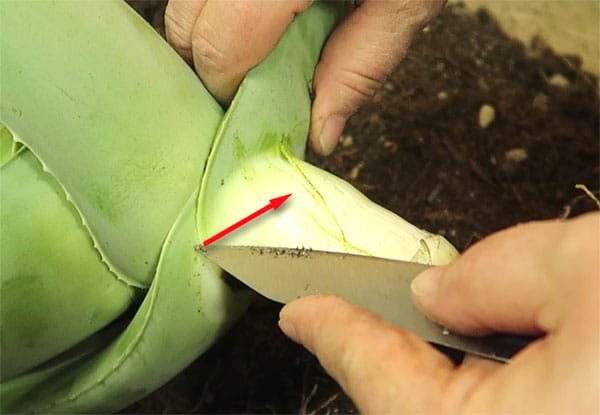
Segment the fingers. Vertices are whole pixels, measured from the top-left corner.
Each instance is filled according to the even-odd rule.
[[[167,5],[165,12],[165,25],[166,37],[168,41],[182,57],[191,62],[193,58],[192,49],[192,32],[201,10],[207,0],[170,0]]]
[[[174,41],[177,48],[185,56],[191,56],[196,70],[207,87],[223,105],[230,101],[246,73],[267,56],[282,36],[296,14],[304,10],[311,4],[311,0],[291,0],[287,1],[269,0],[238,1],[206,0],[191,2],[171,1],[165,15],[169,40]],[[180,23],[174,24],[177,17],[189,13]],[[194,15],[194,25],[188,24]]]
[[[321,60],[316,69],[313,84],[315,95],[311,119],[310,141],[313,149],[320,154],[329,154],[335,147],[343,130],[346,120],[366,100],[372,96],[403,57],[415,32],[421,28],[434,16],[438,13],[445,1],[439,0],[405,0],[391,1],[365,0],[335,31],[325,47]]]
[[[392,1],[366,0],[336,30],[328,42],[315,73],[314,88],[316,96],[312,112],[310,137],[312,148],[325,155],[333,150],[348,118],[365,100],[371,97],[405,53],[413,35],[438,12],[446,0],[400,0]],[[296,13],[303,11],[311,4],[311,0],[291,0],[287,1],[269,0],[237,1],[193,0],[170,0],[165,15],[167,38],[182,56],[194,63],[197,71],[207,87],[223,105],[229,102],[246,73],[268,55],[285,31]]]
[[[333,296],[312,296],[302,298],[285,306],[280,315],[280,326],[285,333],[317,355],[322,365],[340,384],[347,393],[352,396],[361,413],[400,413],[404,411],[430,411],[438,405],[442,390],[452,374],[453,365],[446,357],[418,338],[385,322],[372,314]]]
[[[429,316],[453,330],[472,333],[485,333],[493,331],[528,333],[547,333],[557,330],[573,303],[580,295],[580,291],[598,279],[600,231],[600,214],[593,214],[562,222],[554,221],[533,223],[517,226],[498,233],[476,244],[450,266],[431,269],[416,278],[413,283],[414,300]]]
[[[427,310],[444,322],[443,312],[449,314],[448,322],[477,331],[485,327],[529,326],[532,319],[541,327],[550,327],[552,334],[536,340],[505,365],[468,356],[460,367],[454,367],[448,359],[411,334],[388,324],[368,312],[333,296],[315,296],[302,298],[285,306],[280,315],[280,326],[285,333],[317,355],[321,363],[352,398],[362,413],[564,413],[569,412],[598,413],[599,405],[597,392],[600,384],[599,357],[600,347],[598,301],[600,262],[600,214],[596,213],[563,223],[555,222],[534,223],[513,228],[485,240],[456,263],[456,274],[453,266],[448,267],[437,292],[425,300]],[[512,278],[513,271],[522,277]],[[466,279],[460,275],[477,275]],[[520,302],[534,304],[530,308]]]

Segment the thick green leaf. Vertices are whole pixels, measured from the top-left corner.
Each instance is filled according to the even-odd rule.
[[[2,385],[0,398],[3,412],[101,412],[117,410],[158,387],[210,345],[218,335],[247,305],[249,292],[233,293],[222,280],[220,270],[192,249],[199,241],[194,213],[197,187],[220,111],[185,65],[122,5],[101,1],[81,4],[69,2],[44,3],[42,8],[0,4],[1,22],[0,58],[11,63],[10,68],[1,67],[0,78],[4,94],[5,80],[10,78],[8,99],[0,104],[0,118],[26,143],[72,199],[107,262],[120,278],[138,286],[152,285],[131,323],[116,340],[90,358],[52,361]],[[251,72],[237,95],[219,134],[235,139],[224,158],[213,157],[205,181],[213,189],[197,202],[199,209],[211,207],[210,195],[215,196],[237,156],[257,148],[263,151],[279,151],[274,142],[297,154],[303,153],[310,108],[309,86],[319,50],[335,20],[335,5],[318,3],[292,23],[288,34],[268,60]],[[21,35],[33,40],[15,41]],[[39,94],[39,101],[26,99]],[[131,71],[140,62],[140,72]]]
[[[48,379],[44,372],[39,374],[39,384],[33,378],[26,384],[29,388],[27,400],[14,400],[10,395],[11,390],[23,397],[26,393],[23,386],[13,387],[10,383],[3,386],[2,402],[11,402],[11,406],[2,406],[3,412],[74,413],[98,413],[118,410],[142,397],[162,384],[188,364],[200,353],[213,343],[219,335],[246,307],[251,297],[248,291],[232,291],[223,280],[221,270],[202,255],[196,252],[194,247],[199,243],[194,220],[195,198],[192,198],[168,238],[158,266],[157,274],[143,303],[132,322],[117,340],[94,357],[59,372],[59,376]]]
[[[246,76],[221,125],[211,153],[202,183],[198,212],[198,229],[203,238],[209,237],[262,206],[271,198],[292,193],[292,197],[274,214],[265,215],[219,242],[236,245],[287,246],[374,255],[433,264],[446,264],[458,254],[443,237],[419,229],[398,216],[375,204],[346,182],[301,160],[309,126],[311,77],[323,42],[335,22],[335,10],[340,4],[316,2],[308,11],[297,17],[271,55]]]
[[[19,142],[15,141],[11,132],[4,125],[0,123],[0,168],[7,163],[14,157],[18,154],[22,147],[22,146]]]
[[[189,199],[187,237],[196,233],[193,210],[198,184],[222,111],[184,62],[125,3],[112,1],[76,2],[22,2],[0,2],[0,87],[2,91],[0,118],[29,149],[15,157],[14,147],[8,152],[2,129],[1,209],[2,371],[4,383],[0,387],[2,412],[26,411],[102,411],[120,408],[165,382],[206,347],[248,305],[248,291],[234,296],[223,283],[219,270],[193,251],[193,242],[173,252],[163,244]],[[68,350],[59,357],[47,360],[87,337],[122,313],[131,301],[135,289],[127,284],[143,287],[153,285],[128,329],[113,343],[91,358]],[[162,250],[175,260],[158,260]]]
[[[127,322],[125,318],[119,320],[65,352],[53,358],[24,375],[2,384],[0,390],[0,409],[6,412],[6,408],[14,408],[22,405],[22,402],[30,399],[33,390],[46,382],[51,383],[53,379],[61,378],[62,373],[67,373],[82,362],[83,360],[91,357],[105,347],[120,334]]]
[[[29,151],[24,151],[1,168],[0,176],[0,254],[1,262],[0,285],[0,325],[2,381],[9,379],[39,364],[76,344],[112,321],[130,305],[135,290],[116,278],[103,262],[72,204],[66,200],[63,190],[50,175],[42,171],[41,165]]]
[[[239,171],[241,161],[259,157],[266,152],[278,152],[280,144],[299,157],[303,157],[310,119],[312,77],[323,44],[343,11],[343,4],[338,2],[316,2],[311,8],[296,17],[277,46],[263,62],[248,73],[241,85],[221,125],[208,161],[206,173],[203,178],[199,202],[198,219],[199,232],[203,237],[207,237],[229,225],[240,217],[236,217],[235,206],[220,206],[219,213],[214,213],[215,201],[218,193],[223,187],[229,185],[229,179]],[[269,200],[257,199],[248,194],[244,200],[257,203],[257,209]],[[239,203],[239,207],[250,212],[254,206]],[[263,196],[268,189],[263,189],[262,193],[253,196]],[[248,187],[242,183],[244,190]],[[274,197],[280,194],[269,194]]]
[[[117,275],[132,284],[146,288],[151,281],[163,241],[185,202],[198,185],[214,134],[222,116],[222,111],[192,71],[152,29],[124,3],[119,1],[98,0],[94,1],[0,1],[0,81],[0,121],[10,128],[31,150],[64,188],[81,214],[105,260]]]

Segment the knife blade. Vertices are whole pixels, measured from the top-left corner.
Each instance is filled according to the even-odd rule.
[[[314,294],[333,294],[343,298],[349,302],[367,309],[391,323],[407,330],[429,342],[504,363],[531,341],[530,337],[507,334],[497,334],[481,337],[473,337],[451,332],[431,320],[418,310],[412,301],[410,286],[412,279],[430,266],[422,264],[369,256],[321,251],[299,248],[286,248],[212,245],[202,250],[210,259],[248,286],[269,299],[282,303],[286,303],[303,296]]]

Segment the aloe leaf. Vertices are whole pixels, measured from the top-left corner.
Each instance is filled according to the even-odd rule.
[[[20,143],[14,140],[12,133],[4,125],[0,123],[0,168],[14,158],[19,152],[23,147]]]
[[[417,228],[400,217],[372,202],[346,182],[301,160],[309,125],[310,105],[310,82],[321,44],[335,21],[332,4],[316,3],[296,20],[272,54],[246,76],[221,125],[209,158],[207,170],[203,178],[198,213],[198,229],[203,238],[209,237],[262,206],[271,198],[292,193],[292,197],[275,214],[265,215],[242,230],[229,235],[218,243],[241,245],[298,247],[381,256],[432,264],[444,264],[455,258],[458,253],[451,244],[442,237]],[[257,116],[258,112],[269,116]]]
[[[9,149],[2,129],[1,207],[2,301],[1,307],[3,383],[0,388],[1,412],[100,411],[119,409],[159,386],[204,350],[225,327],[248,305],[248,292],[233,295],[223,283],[219,269],[194,253],[192,240],[166,239],[189,199],[187,235],[197,235],[192,213],[199,181],[222,111],[185,63],[125,3],[112,1],[64,2],[0,2],[0,87],[2,91],[0,119],[28,149]],[[112,343],[91,357],[88,351],[71,359],[49,358],[71,352],[70,347],[123,313],[137,290],[132,287],[151,287],[130,326]]]
[[[11,401],[15,404],[1,409],[8,412],[79,413],[116,411],[142,397],[162,384],[188,364],[201,352],[206,349],[245,308],[250,300],[250,293],[246,291],[232,291],[224,282],[221,270],[193,248],[199,243],[194,218],[195,194],[176,223],[166,242],[159,262],[157,274],[148,293],[130,325],[112,344],[92,358],[61,372],[59,376],[48,379],[41,376],[41,384],[30,384],[29,400],[15,400],[3,395],[1,399]],[[24,394],[23,388],[19,388],[19,393]]]
[[[123,2],[101,0],[84,2],[74,1],[0,1],[0,80],[1,84],[0,119],[35,155],[66,191],[82,216],[106,262],[118,276],[132,285],[147,287],[153,275],[164,238],[187,199],[198,185],[213,137],[223,112],[191,70],[153,30]]]
[[[67,351],[55,357],[41,365],[26,374],[7,382],[3,383],[0,389],[0,407],[2,411],[7,412],[7,408],[13,408],[21,406],[22,402],[30,400],[32,395],[35,396],[34,390],[47,383],[52,383],[54,379],[60,378],[62,373],[66,373],[81,363],[84,359],[89,358],[104,348],[108,344],[115,339],[122,330],[127,320],[121,319],[103,329]],[[30,411],[35,412],[32,406]]]
[[[337,19],[338,4],[317,3],[297,18],[273,53],[247,76],[220,127],[203,176],[202,171],[223,113],[190,70],[125,4],[105,1],[63,2],[0,2],[0,85],[2,92],[0,119],[27,148],[19,153],[2,150],[4,165],[0,171],[0,180],[15,181],[5,192],[7,200],[27,212],[31,203],[29,191],[18,193],[20,176],[9,173],[25,162],[50,184],[55,196],[65,194],[56,204],[66,208],[87,243],[82,245],[85,255],[96,255],[96,266],[106,267],[107,277],[129,292],[137,291],[128,285],[149,289],[129,325],[108,346],[78,355],[76,346],[60,355],[1,385],[0,398],[2,412],[102,412],[118,410],[164,383],[206,348],[246,308],[250,292],[232,292],[221,277],[221,270],[193,249],[206,234],[231,224],[241,210],[247,214],[251,200],[260,203],[287,186],[295,186],[294,199],[285,205],[279,219],[269,218],[258,227],[243,231],[247,241],[286,246],[312,242],[318,246],[332,243],[335,249],[366,249],[356,243],[346,227],[356,219],[355,210],[364,208],[365,216],[357,224],[360,231],[372,224],[379,228],[404,225],[391,214],[389,222],[371,202],[361,204],[355,190],[300,160],[309,123],[311,77],[321,46]],[[46,246],[35,238],[36,231],[21,223],[30,234],[28,241],[12,242],[7,255],[36,252]],[[81,287],[58,281],[53,290],[66,290],[68,299],[80,295]],[[52,224],[53,211],[33,210],[40,227]],[[15,206],[5,212],[5,200],[0,200],[3,227],[18,212]],[[425,234],[417,233],[417,243],[430,247]],[[59,256],[48,263],[60,271]],[[14,304],[23,296],[16,284]],[[5,237],[18,238],[16,226]],[[355,211],[341,209],[346,201]],[[27,242],[40,244],[30,251]],[[15,273],[27,283],[28,275]],[[47,274],[36,268],[35,276]],[[267,235],[273,228],[280,233]],[[47,259],[40,255],[40,265]]]
[[[103,263],[77,213],[54,178],[42,171],[41,165],[29,151],[23,151],[0,170],[0,255],[1,261],[0,284],[0,326],[1,350],[0,359],[2,381],[13,378],[78,343],[117,317],[131,304],[135,290],[116,278]]]
[[[229,176],[239,171],[239,163],[272,151],[277,152],[277,143],[284,143],[294,154],[303,155],[310,118],[312,76],[324,42],[343,11],[340,3],[316,2],[306,11],[296,17],[277,46],[263,62],[247,74],[239,88],[221,124],[208,161],[200,192],[198,216],[199,233],[204,236],[224,228],[227,221],[231,221],[234,217],[225,213],[222,218],[213,214],[215,197],[222,188],[231,187]],[[256,200],[259,208],[267,199],[256,199],[250,196],[239,200]],[[252,207],[242,204],[241,208],[250,211]]]

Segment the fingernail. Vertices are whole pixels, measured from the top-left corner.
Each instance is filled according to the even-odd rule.
[[[329,117],[325,122],[322,129],[321,133],[319,137],[319,142],[322,154],[327,155],[331,153],[334,149],[337,144],[342,133],[346,122],[346,118],[342,116],[338,115],[334,115]]]
[[[411,283],[411,290],[415,296],[421,299],[429,301],[434,299],[438,291],[440,281],[445,269],[444,267],[435,267],[427,270],[416,277]]]
[[[285,318],[286,317],[281,317],[279,321],[278,320],[278,325],[285,335],[294,341],[298,342],[297,337],[297,335],[295,327],[290,320]]]
[[[287,313],[288,307],[286,304],[280,311],[278,324],[283,333],[291,339],[297,342],[297,334],[296,329],[292,321],[287,317]]]

